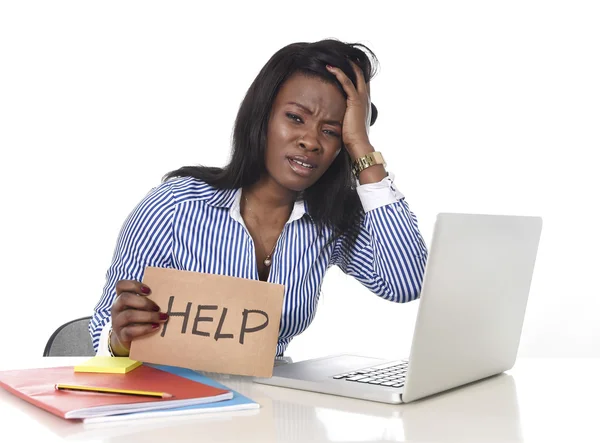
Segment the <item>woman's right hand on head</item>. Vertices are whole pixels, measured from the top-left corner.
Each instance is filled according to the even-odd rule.
[[[134,339],[147,335],[157,330],[168,318],[167,314],[161,313],[158,305],[147,297],[151,292],[149,287],[139,282],[131,280],[122,280],[117,283],[116,288],[117,297],[111,309],[112,331],[110,341],[114,355],[123,356],[128,356],[131,344]]]

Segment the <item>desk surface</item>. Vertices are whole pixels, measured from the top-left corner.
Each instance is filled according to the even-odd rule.
[[[598,395],[600,391],[600,359],[520,359],[512,370],[492,378],[406,405],[391,405],[256,384],[244,377],[212,376],[222,383],[248,396],[261,404],[261,410],[206,416],[175,417],[147,420],[134,420],[122,423],[87,425],[64,420],[37,408],[0,388],[0,418],[2,434],[24,441],[52,441],[157,442],[239,441],[250,442],[361,442],[384,441],[536,442],[541,441],[600,441]],[[0,370],[77,364],[82,358],[55,357],[16,362],[1,361]]]

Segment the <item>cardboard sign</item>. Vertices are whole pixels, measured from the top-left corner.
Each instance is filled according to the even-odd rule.
[[[130,354],[131,359],[149,363],[171,365],[209,372],[265,377],[272,376],[284,294],[284,286],[255,280],[163,268],[147,267],[142,281],[153,291],[149,297],[170,317],[166,323],[161,324],[156,333],[134,340],[131,345]]]

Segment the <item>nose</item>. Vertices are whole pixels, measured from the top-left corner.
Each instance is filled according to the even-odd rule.
[[[311,131],[306,131],[299,140],[299,145],[301,148],[310,152],[320,152],[321,147],[317,138]]]

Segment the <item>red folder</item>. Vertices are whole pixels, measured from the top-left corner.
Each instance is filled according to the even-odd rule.
[[[0,386],[28,402],[62,418],[75,419],[104,416],[141,411],[149,411],[214,402],[231,399],[234,394],[230,391],[209,386],[150,366],[143,365],[126,374],[90,373],[74,372],[74,366],[6,371],[0,372]],[[63,384],[97,386],[120,389],[165,392],[171,394],[173,398],[159,398],[117,394],[76,391],[59,391],[55,389],[55,384]]]

